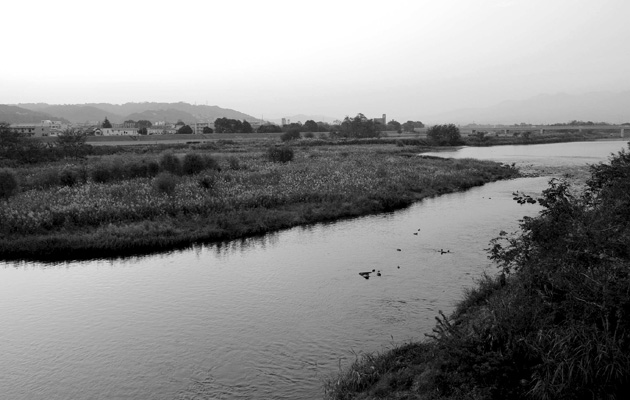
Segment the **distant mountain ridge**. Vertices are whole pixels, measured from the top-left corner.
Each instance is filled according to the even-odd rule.
[[[514,100],[504,101],[490,107],[462,109],[430,115],[425,118],[430,123],[451,123],[464,124],[468,123],[489,124],[511,124],[524,122],[535,124],[547,124],[565,122],[575,120],[616,123],[630,122],[630,90],[621,92],[592,92],[579,95],[572,95],[564,93],[552,94],[543,94],[523,100]]]
[[[64,122],[69,122],[63,118],[59,118],[48,113],[32,110],[25,108],[12,105],[6,105],[0,104],[0,122],[15,123],[37,123],[43,120],[61,120]]]
[[[126,103],[121,105],[105,103],[72,104],[60,105],[52,105],[44,103],[17,104],[18,107],[35,112],[53,116],[46,119],[58,119],[63,118],[73,123],[82,123],[88,121],[103,121],[106,117],[112,123],[121,123],[127,120],[147,119],[153,122],[161,121],[176,122],[180,119],[186,123],[203,122],[211,122],[222,117],[255,122],[259,119],[235,110],[222,108],[217,106],[193,105],[183,102],[171,103],[143,102],[141,103]]]

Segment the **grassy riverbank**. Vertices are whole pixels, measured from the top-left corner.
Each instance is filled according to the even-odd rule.
[[[491,181],[517,176],[514,168],[477,160],[447,160],[418,157],[416,147],[391,145],[321,146],[291,149],[293,160],[288,162],[273,162],[268,148],[255,143],[243,144],[224,144],[177,146],[174,153],[157,154],[136,149],[118,154],[91,156],[84,162],[58,163],[18,168],[13,170],[21,189],[0,202],[0,259],[59,260],[117,256],[148,253],[185,247],[195,243],[218,241],[259,234],[289,227],[398,209],[422,198],[465,189]]]
[[[524,219],[519,232],[512,234],[503,233],[491,243],[489,254],[502,272],[496,277],[484,276],[473,289],[469,290],[451,316],[438,315],[434,333],[424,343],[410,343],[381,354],[365,356],[326,384],[328,398],[336,399],[506,399],[511,398],[556,399],[603,399],[626,398],[630,383],[630,214],[630,154],[622,152],[605,165],[592,166],[590,179],[581,191],[575,192],[563,181],[553,181],[539,200],[518,194],[515,199],[520,202],[539,202],[544,208],[538,217]]]

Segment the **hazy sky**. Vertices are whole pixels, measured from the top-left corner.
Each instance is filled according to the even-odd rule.
[[[509,99],[523,99],[542,93],[606,91],[630,90],[630,22],[630,0],[485,0],[293,1],[253,0],[161,1],[112,0],[97,3],[83,0],[33,1],[23,0],[3,2],[0,29],[3,59],[0,63],[0,104],[35,102],[62,103],[166,101],[181,101],[232,108],[257,117],[274,118],[301,113],[343,117],[361,112],[372,118],[386,112],[389,118],[422,120],[428,114],[465,107],[485,106]]]

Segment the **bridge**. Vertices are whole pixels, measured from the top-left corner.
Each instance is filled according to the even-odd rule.
[[[562,125],[558,126],[550,125],[516,125],[512,126],[486,126],[466,127],[460,127],[460,132],[463,134],[473,134],[479,132],[484,132],[489,133],[491,132],[507,134],[518,132],[538,132],[543,135],[546,132],[555,132],[562,131],[581,132],[590,130],[593,131],[602,131],[619,132],[621,138],[625,137],[625,133],[630,131],[630,125],[624,125]],[[423,128],[421,129],[417,129],[416,132],[426,133],[428,128]]]

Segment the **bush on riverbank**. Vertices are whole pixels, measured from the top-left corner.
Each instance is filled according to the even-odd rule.
[[[517,202],[537,202],[545,208],[537,217],[522,219],[520,232],[510,235],[504,232],[490,244],[489,254],[503,272],[496,277],[485,277],[468,293],[450,317],[439,316],[431,339],[425,343],[409,345],[381,355],[366,357],[327,385],[329,397],[336,399],[371,398],[459,398],[496,399],[510,398],[565,399],[591,398],[596,399],[625,398],[630,387],[630,224],[630,154],[621,151],[610,163],[591,166],[591,177],[582,193],[574,193],[565,182],[553,180],[538,200],[522,194],[514,196]],[[361,376],[363,383],[357,385],[353,378]],[[365,366],[374,366],[367,375]],[[385,362],[393,358],[401,362]]]

